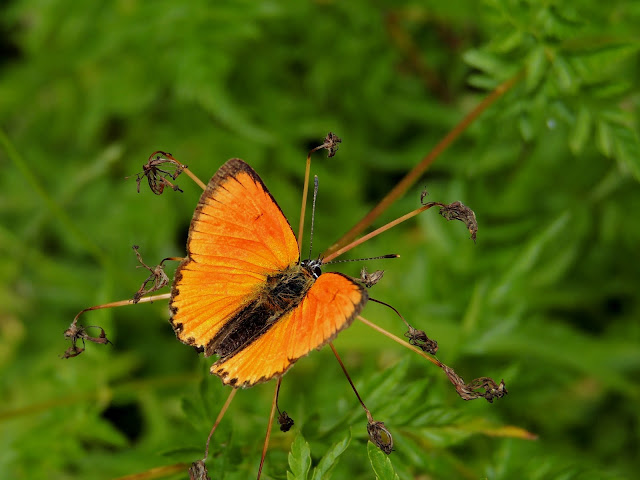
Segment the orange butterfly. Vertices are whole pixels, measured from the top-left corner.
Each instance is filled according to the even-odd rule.
[[[334,339],[339,332],[349,326],[365,305],[368,295],[364,287],[341,273],[321,273],[321,262],[314,260],[301,261],[297,242],[290,224],[258,175],[250,166],[240,159],[231,159],[222,166],[211,180],[200,199],[191,223],[187,246],[188,254],[177,269],[170,298],[171,322],[178,338],[207,356],[219,355],[219,360],[212,365],[211,372],[221,378],[223,383],[236,387],[248,387],[284,374],[297,360]]]

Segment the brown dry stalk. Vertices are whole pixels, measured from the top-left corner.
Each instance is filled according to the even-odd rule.
[[[408,190],[439,156],[449,146],[490,106],[494,103],[515,85],[522,77],[524,73],[520,72],[496,87],[491,93],[468,114],[423,158],[421,162],[412,169],[379,203],[333,245],[326,251],[327,256],[349,243],[376,220],[384,211]]]

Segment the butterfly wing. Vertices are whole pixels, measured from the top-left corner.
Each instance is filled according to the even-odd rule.
[[[283,374],[300,358],[330,342],[340,331],[349,326],[362,309],[368,298],[366,289],[349,278],[339,273],[326,273],[320,275],[297,307],[284,315],[266,332],[245,348],[228,358],[222,358],[211,367],[211,372],[221,377],[224,383],[238,387],[248,387]]]
[[[252,168],[240,159],[231,159],[222,166],[211,180],[201,197],[190,226],[187,248],[188,254],[177,269],[171,295],[170,306],[172,315],[171,322],[180,340],[201,350],[205,349],[228,320],[246,305],[254,301],[268,276],[286,269],[299,261],[299,254],[296,239],[289,223],[262,181]]]

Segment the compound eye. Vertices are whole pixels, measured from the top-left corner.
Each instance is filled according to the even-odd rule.
[[[320,265],[314,265],[312,268],[312,273],[315,278],[318,278],[322,273]]]
[[[321,262],[317,260],[304,260],[301,265],[304,269],[316,279],[322,274],[321,266]]]

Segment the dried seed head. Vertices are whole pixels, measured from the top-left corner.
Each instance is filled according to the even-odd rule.
[[[461,202],[457,201],[447,205],[442,206],[439,213],[447,220],[459,220],[466,224],[472,239],[475,243],[478,226],[475,214],[472,210]]]
[[[410,325],[408,325],[409,330],[403,335],[408,338],[410,344],[416,346],[425,352],[435,355],[438,349],[438,345],[437,341],[428,338],[428,337],[424,331],[416,329]]]
[[[138,250],[139,248],[136,244],[131,248],[133,248],[138,259],[141,264],[141,266],[150,271],[151,273],[147,279],[143,283],[138,291],[134,294],[133,299],[134,304],[139,302],[141,298],[147,294],[158,290],[169,284],[170,280],[164,271],[164,265],[160,264],[152,268],[145,264]]]
[[[74,321],[64,333],[65,338],[70,339],[72,344],[63,354],[61,358],[66,359],[78,356],[85,350],[85,341],[101,344],[107,344],[111,343],[106,336],[104,329],[98,326],[91,326],[85,327],[78,325]],[[98,337],[92,337],[87,332],[87,328],[96,328],[100,329],[100,333]],[[77,344],[78,340],[82,341],[84,347],[79,347]]]
[[[485,389],[485,393],[480,395],[490,403],[492,403],[494,398],[501,398],[508,394],[503,378],[498,386],[493,379],[486,377],[482,377],[477,379],[476,379],[469,383],[468,386],[473,389]]]
[[[331,132],[329,132],[326,137],[322,147],[328,151],[328,158],[333,157],[338,149],[338,145],[342,140],[338,136]]]
[[[508,394],[504,380],[501,380],[500,384],[496,384],[494,380],[488,377],[481,377],[466,384],[462,378],[450,367],[443,365],[442,368],[456,389],[460,397],[466,400],[473,400],[477,398],[484,398],[491,404],[495,398],[501,398]]]
[[[388,455],[393,451],[393,442],[392,435],[384,425],[384,422],[370,420],[367,425],[367,429],[371,442],[375,444],[381,451]]]
[[[361,279],[365,286],[369,288],[378,283],[382,278],[384,274],[384,270],[377,270],[372,273],[367,272],[366,267],[361,268]]]
[[[211,480],[208,473],[204,460],[199,460],[201,461],[193,462],[192,464],[188,471],[189,471],[189,476],[190,480]]]
[[[280,425],[280,430],[283,432],[287,432],[292,428],[294,424],[294,420],[288,415],[286,411],[282,411],[278,417],[278,422]]]
[[[143,171],[136,175],[137,187],[138,194],[140,191],[140,184],[143,178],[146,177],[150,188],[156,195],[161,195],[166,185],[175,191],[183,192],[179,187],[168,180],[170,177],[174,181],[182,173],[184,166],[177,161],[170,153],[159,151],[155,151],[149,158],[147,163],[143,165]],[[159,167],[167,163],[173,171],[164,169]]]

